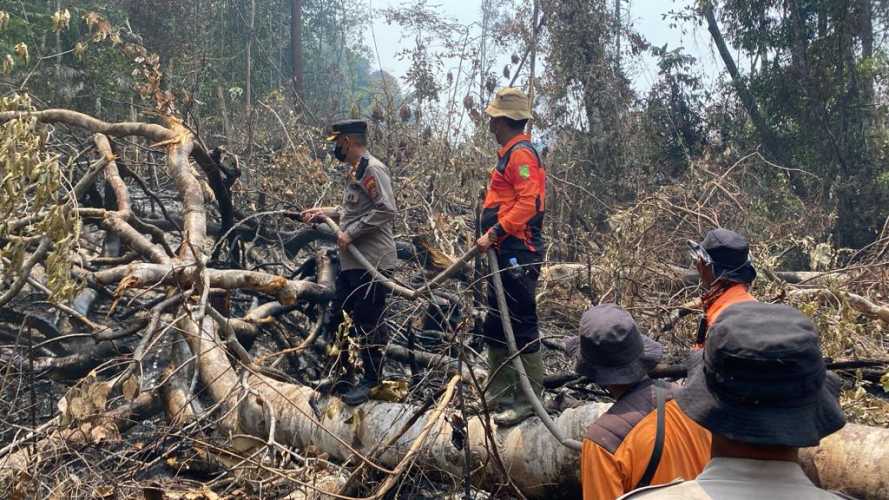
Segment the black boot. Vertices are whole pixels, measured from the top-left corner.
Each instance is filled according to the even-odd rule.
[[[350,406],[355,406],[363,404],[369,400],[371,388],[377,384],[372,383],[363,377],[360,382],[341,395],[343,402]]]
[[[362,348],[361,355],[364,371],[360,381],[348,391],[341,395],[342,400],[349,406],[356,406],[362,404],[370,399],[370,391],[379,384],[382,371],[382,361],[383,357],[380,349],[375,347]]]
[[[319,393],[329,395],[341,395],[347,392],[351,389],[352,385],[349,377],[341,377],[334,375],[321,379],[316,389]]]

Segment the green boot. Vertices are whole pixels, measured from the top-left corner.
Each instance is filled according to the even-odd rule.
[[[493,375],[488,382],[485,398],[489,411],[494,412],[499,412],[512,405],[515,397],[514,391],[515,385],[512,376],[514,372],[508,363],[501,367],[509,358],[509,354],[507,349],[488,346],[486,350],[488,359],[489,373]]]
[[[494,415],[494,420],[497,425],[506,427],[516,425],[535,414],[533,405],[525,395],[521,387],[519,374],[510,366],[509,370],[514,383],[515,396],[512,405],[504,410]],[[520,357],[534,392],[538,399],[542,402],[543,392],[543,381],[545,374],[543,355],[542,350],[534,353],[524,354]]]

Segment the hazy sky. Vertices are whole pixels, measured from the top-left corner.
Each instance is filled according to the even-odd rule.
[[[697,58],[699,66],[707,76],[717,75],[721,67],[717,55],[710,45],[709,35],[705,28],[686,26],[687,33],[683,35],[680,29],[671,29],[668,20],[663,20],[662,16],[672,10],[678,10],[693,3],[695,0],[631,0],[624,3],[625,9],[629,8],[630,21],[636,30],[644,36],[651,44],[661,46],[668,43],[668,48],[684,47],[689,54]],[[407,62],[398,60],[396,56],[397,52],[412,42],[408,39],[401,41],[401,34],[399,30],[387,25],[381,19],[375,19],[373,31],[383,69],[399,77],[403,76],[408,66]],[[430,4],[440,5],[440,11],[464,24],[480,23],[480,10],[481,0],[430,0]],[[647,57],[638,63],[626,68],[638,91],[643,92],[649,88],[656,79],[657,71],[653,58]],[[401,5],[403,0],[371,0],[372,9],[378,9]],[[373,40],[368,33],[368,42],[372,44]]]

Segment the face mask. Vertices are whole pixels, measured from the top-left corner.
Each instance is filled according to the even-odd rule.
[[[339,161],[343,163],[346,159],[346,154],[341,145],[337,144],[334,149],[333,152],[334,157]]]

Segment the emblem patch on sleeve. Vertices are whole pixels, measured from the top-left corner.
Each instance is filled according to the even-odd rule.
[[[380,191],[379,186],[374,176],[366,174],[362,182],[363,185],[367,191],[371,199],[375,201],[380,197]]]
[[[519,166],[518,170],[519,174],[522,178],[528,179],[530,176],[530,169],[529,165],[525,164]]]

